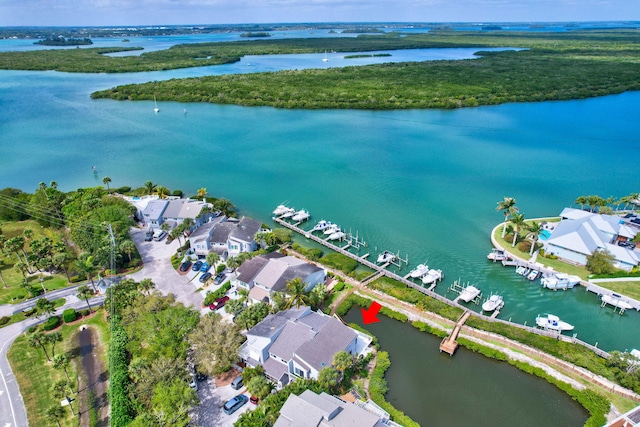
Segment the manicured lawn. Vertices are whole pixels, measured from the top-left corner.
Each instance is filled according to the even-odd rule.
[[[5,324],[0,326],[0,328],[7,326],[11,324],[19,322],[31,317],[37,316],[37,312],[33,310],[33,313],[29,315],[25,315],[23,311],[17,313],[10,316],[10,320]],[[65,298],[60,298],[53,301],[54,307],[57,308],[65,304]],[[34,306],[35,308],[35,303]]]
[[[611,290],[615,292],[629,297],[640,301],[640,280],[636,281],[614,282],[598,282],[597,285],[598,285]]]
[[[54,398],[51,391],[54,383],[65,378],[64,372],[53,368],[44,355],[42,349],[29,347],[27,343],[27,333],[17,338],[7,353],[15,376],[20,386],[21,393],[27,410],[29,424],[35,426],[56,425],[46,420],[46,412],[49,407],[60,404],[60,399]],[[66,353],[72,358],[67,371],[71,379],[77,378],[77,362],[79,353],[77,335],[80,324],[86,324],[95,327],[103,344],[97,347],[105,353],[98,355],[106,363],[106,350],[108,346],[102,339],[108,340],[108,328],[101,309],[90,319],[70,325],[64,325],[59,329],[64,340],[56,345],[56,354]],[[63,426],[78,426],[78,419],[71,416],[71,411],[66,407],[66,417],[59,422]],[[74,409],[77,413],[77,402],[73,401]],[[50,354],[51,352],[50,345],[46,345]]]

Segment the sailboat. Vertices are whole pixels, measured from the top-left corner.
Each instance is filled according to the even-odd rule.
[[[156,97],[154,94],[154,112],[157,113],[160,111],[157,105]]]
[[[322,60],[323,62],[327,62],[330,60],[327,58],[327,54],[325,49],[325,53],[324,56]]]

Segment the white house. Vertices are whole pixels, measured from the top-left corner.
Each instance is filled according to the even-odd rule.
[[[576,209],[566,208],[561,214],[562,221],[557,225],[547,240],[545,247],[546,252],[555,255],[564,260],[579,265],[586,265],[588,256],[592,255],[597,250],[605,250],[611,253],[615,258],[615,267],[629,271],[640,263],[640,253],[635,250],[620,246],[617,243],[633,239],[638,231],[624,223],[619,216],[593,213]]]
[[[307,284],[305,291],[309,291],[317,285],[326,281],[327,274],[325,270],[298,258],[291,256],[287,256],[274,252],[269,254],[256,257],[246,261],[237,270],[237,276],[231,281],[235,285],[249,290],[249,297],[253,300],[259,302],[270,302],[272,293],[284,291],[287,283],[296,278],[300,279]]]
[[[190,236],[190,247],[197,256],[205,256],[210,252],[217,252],[224,260],[230,256],[235,256],[242,252],[251,252],[257,250],[258,246],[254,239],[255,234],[260,230],[262,224],[257,221],[244,217],[239,220],[222,215],[212,218],[209,216],[210,221],[205,223],[196,229]]]
[[[213,206],[205,201],[207,200],[202,201],[194,199],[186,199],[181,198],[177,199],[170,199],[162,215],[162,221],[170,224],[171,228],[174,228],[183,222],[187,218],[194,220],[194,226],[197,227],[207,222],[212,215],[207,213],[202,213],[203,209],[206,207],[210,209]]]
[[[335,354],[341,351],[346,351],[354,356],[364,355],[371,341],[371,337],[354,330],[336,319],[321,312],[313,312],[308,306],[291,309],[270,315],[247,332],[247,339],[238,352],[244,362],[253,367],[260,365],[264,368],[265,375],[280,387],[284,386],[296,378],[317,379],[320,371],[325,367],[332,365]]]

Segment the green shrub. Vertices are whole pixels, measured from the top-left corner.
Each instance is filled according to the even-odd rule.
[[[9,322],[11,318],[7,316],[2,316],[4,317],[0,318],[0,326],[7,324]]]
[[[84,309],[80,310],[80,314],[83,316],[87,316],[91,313],[89,309],[87,308],[88,309]]]
[[[28,328],[28,332],[31,333],[35,332],[37,329],[37,325],[33,325],[35,326],[31,326]]]
[[[54,329],[60,325],[61,321],[60,317],[58,316],[52,316],[43,324],[43,328],[45,331],[49,331]]]
[[[531,249],[531,242],[527,240],[523,240],[517,244],[517,247],[520,251],[525,252],[529,252]]]
[[[335,268],[347,274],[352,273],[356,269],[358,265],[357,261],[346,256],[338,253],[330,253],[319,259],[321,263],[330,267]]]
[[[62,317],[63,317],[63,322],[68,323],[72,322],[76,320],[77,316],[76,310],[72,308],[71,308],[64,310]]]
[[[340,280],[333,288],[333,292],[339,292],[343,290],[345,286],[345,283],[341,281]]]
[[[174,190],[172,193],[173,196],[182,197],[183,195],[183,191],[181,190]]]
[[[218,274],[222,272],[226,269],[226,265],[225,264],[221,264],[217,266],[216,270],[216,274]]]
[[[129,186],[123,186],[112,190],[117,193],[124,194],[131,192],[131,187]]]

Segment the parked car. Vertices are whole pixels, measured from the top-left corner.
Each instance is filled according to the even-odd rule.
[[[253,405],[257,405],[259,401],[259,399],[255,396],[252,395],[249,399],[250,403],[255,404]]]
[[[196,380],[199,381],[204,381],[208,378],[207,377],[205,374],[198,372],[196,374]]]
[[[230,415],[236,411],[245,404],[247,403],[248,399],[245,395],[241,394],[234,397],[228,401],[224,404],[223,409],[226,414]]]
[[[180,266],[179,270],[182,272],[187,272],[192,265],[193,264],[189,261],[184,261]]]
[[[208,272],[203,274],[202,274],[199,280],[202,283],[204,283],[209,280],[212,276],[212,274]]]
[[[167,232],[163,230],[158,230],[154,233],[153,238],[153,240],[156,241],[161,241],[167,234]]]
[[[216,302],[209,305],[209,308],[212,310],[217,310],[223,307],[230,298],[228,297],[230,296],[224,296],[216,300]]]
[[[191,381],[189,385],[192,388],[197,391],[198,389],[198,385],[195,377],[192,377]]]
[[[233,379],[231,383],[231,387],[235,390],[238,390],[243,387],[243,379],[242,375],[240,375]]]
[[[144,240],[148,242],[148,241],[152,241],[153,239],[153,232],[146,232],[145,234],[145,238]]]
[[[225,279],[226,278],[226,274],[223,272],[222,272],[217,275],[216,276],[214,280],[214,284],[217,285],[221,284]]]
[[[201,261],[197,261],[193,264],[192,269],[192,271],[199,271],[201,266],[202,266],[203,262]]]
[[[206,272],[210,269],[210,265],[206,262],[204,262],[200,267],[200,271],[202,272]]]

